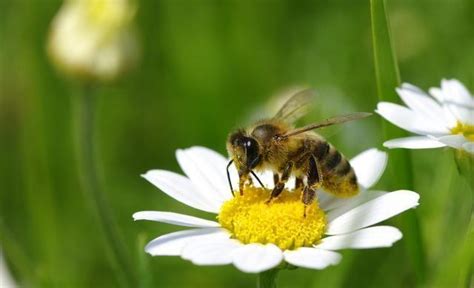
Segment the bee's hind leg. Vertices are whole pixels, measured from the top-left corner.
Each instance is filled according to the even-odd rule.
[[[273,176],[274,187],[275,186],[276,186],[280,180],[279,178],[279,174],[278,173],[274,173]]]
[[[294,189],[297,190],[301,188],[302,186],[303,188],[304,183],[302,178],[298,177],[295,180],[295,185]]]
[[[307,176],[307,186],[303,189],[302,201],[304,204],[304,217],[306,217],[306,210],[308,205],[312,204],[316,196],[316,190],[321,186],[322,182],[322,173],[320,168],[314,156],[310,156],[308,164],[309,166]]]
[[[314,200],[316,195],[316,191],[308,186],[307,185],[304,189],[302,199],[303,204],[304,202],[304,217],[306,217],[306,214],[307,206],[311,204]]]
[[[291,174],[291,173],[293,166],[293,162],[288,162],[283,170],[281,177],[275,185],[273,189],[270,198],[264,203],[268,204],[275,198],[279,196],[283,190],[285,186],[285,184],[288,180]]]

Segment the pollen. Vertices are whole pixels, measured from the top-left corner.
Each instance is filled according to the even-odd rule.
[[[455,127],[451,129],[451,133],[454,134],[461,134],[470,141],[473,141],[474,143],[474,125],[470,125],[462,123],[458,121],[456,126]]]
[[[301,201],[302,193],[300,189],[293,191],[284,190],[278,197],[268,204],[266,202],[268,199],[271,191],[251,186],[245,187],[243,195],[236,194],[234,198],[224,203],[218,216],[218,220],[222,227],[230,231],[234,238],[244,243],[261,243],[263,244],[272,243],[284,250],[289,249],[294,249],[305,246],[310,246],[318,242],[322,237],[325,231],[327,222],[325,213],[320,209],[316,200],[306,208],[306,217],[304,217],[304,205]]]

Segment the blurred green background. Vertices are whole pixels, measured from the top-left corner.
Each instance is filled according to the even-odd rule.
[[[317,112],[307,119],[311,120],[352,111],[373,111],[377,102],[371,35],[369,1],[219,1],[139,0],[136,18],[142,51],[141,61],[136,69],[115,83],[97,87],[96,143],[98,151],[101,181],[136,271],[137,285],[144,287],[246,287],[255,285],[255,276],[241,273],[232,266],[198,267],[177,257],[152,257],[144,253],[143,244],[159,235],[180,229],[166,224],[133,222],[131,215],[140,210],[166,210],[210,217],[178,203],[159,191],[140,177],[141,173],[156,168],[180,171],[174,156],[175,149],[201,144],[225,154],[226,133],[247,121],[261,107],[268,104],[275,92],[296,85],[316,87],[320,95]],[[105,249],[106,242],[80,188],[73,134],[73,103],[81,84],[62,77],[50,64],[45,48],[50,22],[61,5],[61,1],[31,0],[0,0],[0,242],[6,259],[18,283],[36,287],[106,287],[118,285]],[[441,78],[457,78],[474,92],[474,0],[435,1],[386,1],[402,80],[426,88],[439,85]],[[472,255],[456,255],[464,239],[472,196],[463,180],[458,175],[451,150],[411,151],[414,171],[415,190],[421,194],[421,205],[416,209],[420,220],[427,266],[426,287],[450,287],[459,281],[459,267],[471,260]],[[392,249],[344,251],[340,265],[321,271],[301,269],[281,272],[278,282],[281,287],[412,287],[417,285],[413,267],[405,242],[401,240]],[[375,117],[339,128],[327,137],[349,158],[370,147],[381,147],[383,140],[380,117]],[[377,187],[385,190],[405,187],[386,187],[391,175],[386,173]]]

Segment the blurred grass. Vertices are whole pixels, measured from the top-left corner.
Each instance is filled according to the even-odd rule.
[[[136,246],[164,233],[180,229],[164,224],[132,222],[131,213],[141,210],[168,210],[206,217],[212,216],[177,203],[144,181],[139,175],[149,169],[158,168],[179,171],[174,156],[174,149],[202,144],[224,153],[227,132],[242,123],[254,108],[267,102],[272,94],[282,88],[297,84],[314,86],[322,95],[319,110],[331,115],[351,111],[371,111],[378,100],[371,46],[370,10],[368,1],[174,1],[140,0],[137,22],[143,47],[143,59],[138,69],[120,82],[98,89],[98,147],[105,189],[135,265],[152,275],[151,279],[142,278],[143,286],[176,287],[198,286],[215,287],[241,287],[255,284],[255,276],[241,273],[232,267],[197,267],[176,257],[151,258]],[[41,0],[40,4],[25,0],[0,0],[0,214],[9,237],[24,257],[10,249],[2,230],[1,244],[14,274],[21,283],[47,287],[109,287],[115,285],[112,268],[107,260],[98,225],[90,214],[80,189],[74,154],[71,107],[76,83],[68,82],[53,71],[44,50],[49,23],[62,2]],[[398,0],[387,3],[400,70],[404,79],[425,89],[438,84],[441,77],[457,77],[474,91],[474,72],[473,1],[465,0],[443,2]],[[449,177],[455,167],[449,152],[441,150],[413,151],[414,190],[423,195],[418,209],[427,257],[428,283],[443,271],[446,279],[457,278],[456,272],[439,269],[452,250],[460,245],[463,232],[455,220],[465,210],[461,204],[470,196],[455,176]],[[366,251],[345,251],[341,264],[322,271],[300,269],[279,273],[279,287],[386,287],[415,286],[405,238],[392,248]],[[369,147],[380,146],[383,140],[379,119],[374,118],[342,127],[330,140],[345,154],[350,157]],[[377,188],[401,188],[387,173]],[[15,261],[28,262],[31,275],[14,265]],[[144,240],[137,240],[138,235],[146,235]],[[397,160],[391,153],[389,163]]]
[[[378,96],[379,100],[385,102],[397,103],[401,102],[394,88],[401,85],[397,59],[393,48],[390,25],[385,6],[385,0],[370,0],[374,64],[376,77]],[[405,235],[406,243],[416,277],[416,283],[413,284],[423,285],[426,280],[426,270],[425,249],[420,229],[420,224],[415,210],[405,212],[401,217],[403,227],[406,232]],[[387,173],[391,177],[390,189],[394,190],[399,189],[403,189],[414,190],[413,183],[413,176],[412,161],[409,154],[409,150],[401,149],[396,149],[389,152],[391,160],[387,166]],[[384,133],[385,140],[388,140],[408,136],[408,133],[384,120],[382,125]]]

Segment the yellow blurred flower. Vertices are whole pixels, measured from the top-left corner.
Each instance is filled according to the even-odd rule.
[[[133,20],[137,7],[127,0],[66,0],[53,21],[51,27],[47,49],[50,57],[60,71],[72,77],[90,81],[107,81],[115,79],[136,63],[138,56],[138,44],[133,24]]]

